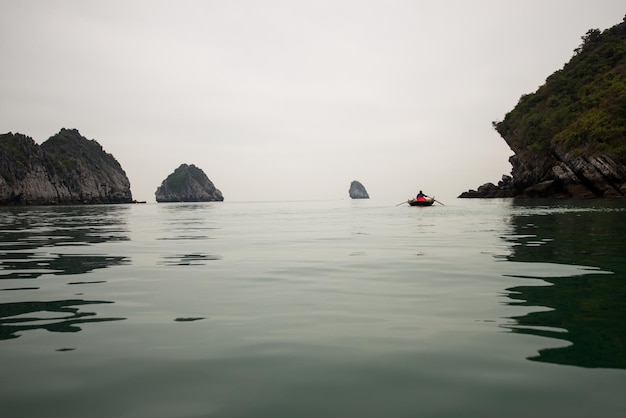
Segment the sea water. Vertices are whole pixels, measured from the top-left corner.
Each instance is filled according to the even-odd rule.
[[[626,204],[620,201],[567,202],[563,201],[458,200],[423,208],[372,200],[296,202],[235,202],[0,208],[0,409],[5,417],[114,417],[118,418],[221,417],[622,417],[626,408]]]

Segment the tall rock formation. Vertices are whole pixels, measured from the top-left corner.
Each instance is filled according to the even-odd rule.
[[[116,159],[105,151],[95,140],[86,140],[77,130],[62,129],[59,133],[51,137],[40,146],[31,138],[21,134],[8,133],[0,135],[0,204],[7,205],[85,204],[128,203],[132,201],[129,181],[124,171]]]
[[[505,176],[497,186],[490,183],[464,193],[458,197],[499,197],[504,196],[573,198],[626,197],[626,16],[623,22],[603,31],[596,29],[589,30],[582,38],[582,43],[572,58],[564,67],[547,78],[546,82],[534,93],[523,95],[514,109],[508,113],[502,121],[492,123],[514,153],[509,160],[512,166],[511,176]]]
[[[360,182],[355,180],[356,181],[352,181],[349,190],[349,196],[353,199],[365,199],[369,198],[369,196],[365,188]]]
[[[202,170],[194,165],[182,164],[171,174],[167,177],[157,189],[155,193],[157,202],[199,202],[224,201],[221,191],[217,189]]]

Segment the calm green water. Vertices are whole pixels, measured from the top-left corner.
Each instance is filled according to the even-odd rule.
[[[12,417],[290,417],[622,417],[626,403],[626,203],[597,201],[579,203],[458,200],[427,208],[393,205],[397,202],[349,201],[123,205],[116,206],[0,208],[0,408]]]

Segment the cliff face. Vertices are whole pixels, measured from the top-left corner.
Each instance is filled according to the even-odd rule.
[[[194,165],[181,164],[173,173],[168,176],[156,190],[155,195],[157,202],[199,202],[224,201],[221,191],[216,188],[203,171]]]
[[[0,204],[5,205],[127,203],[132,201],[129,181],[123,169],[113,156],[105,152],[96,141],[86,139],[76,130],[63,129],[45,142],[39,147],[32,138],[19,134],[0,134]]]
[[[582,38],[583,42],[572,58],[564,67],[547,78],[546,83],[534,93],[522,96],[516,107],[505,116],[504,120],[494,123],[495,128],[515,154],[509,160],[512,166],[511,177],[507,176],[497,185],[487,183],[478,189],[464,193],[459,197],[499,197],[503,196],[577,198],[606,197],[621,197],[626,195],[626,17],[624,22],[602,32],[597,29],[590,30]]]
[[[349,190],[349,196],[353,199],[365,199],[369,198],[369,196],[365,188],[360,182],[355,180],[356,181],[352,181]]]

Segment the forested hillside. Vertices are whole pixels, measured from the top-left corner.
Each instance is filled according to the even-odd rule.
[[[511,176],[505,176],[497,186],[488,182],[478,189],[463,193],[460,197],[566,197],[581,198],[604,197],[622,197],[626,195],[626,16],[623,22],[605,30],[591,29],[582,38],[582,42],[568,63],[548,77],[545,82],[536,92],[522,95],[514,109],[507,113],[502,121],[493,122],[494,127],[515,153],[510,159],[512,166]]]
[[[544,152],[552,149],[590,156],[605,154],[620,162],[626,162],[626,21],[606,30],[591,29],[582,38],[582,44],[575,50],[575,54],[565,66],[547,78],[546,83],[533,93],[522,96],[516,107],[506,115],[503,121],[494,123],[496,129],[514,151]]]

